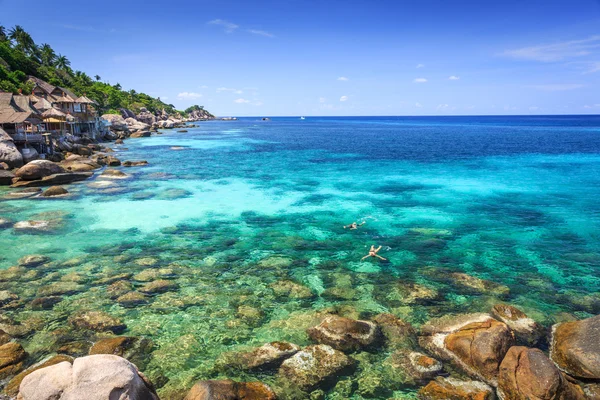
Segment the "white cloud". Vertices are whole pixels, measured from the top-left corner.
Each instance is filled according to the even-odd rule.
[[[448,78],[450,80],[460,80],[460,77],[453,75]]]
[[[545,91],[563,91],[579,89],[585,86],[582,84],[544,84],[542,85],[534,85],[528,86],[534,89]]]
[[[584,39],[566,41],[509,50],[504,51],[502,55],[516,59],[529,60],[544,62],[554,62],[576,57],[586,56],[590,54],[595,50],[600,48],[600,35],[595,35]]]
[[[223,27],[225,32],[228,33],[232,33],[240,27],[236,24],[232,23],[232,22],[221,19],[216,19],[209,21],[208,24],[215,25],[217,25]]]
[[[239,99],[235,99],[234,102],[240,104],[250,103],[250,100],[249,100],[242,98],[237,98]]]
[[[250,29],[246,31],[248,32],[255,35],[262,36],[270,38],[274,38],[276,36],[264,30],[262,30]]]
[[[206,85],[201,85],[203,86],[199,86],[199,88],[203,89],[207,89],[209,87]]]
[[[420,63],[416,65],[416,67],[417,69],[422,68],[426,65]]]
[[[340,76],[342,77],[338,77],[337,80],[340,81],[347,81],[350,79],[344,76]]]
[[[449,105],[447,104],[440,104],[435,108],[438,110],[445,110],[449,108]]]
[[[418,83],[426,83],[428,80],[425,78],[417,78],[413,80],[415,81],[413,82]]]
[[[584,105],[584,108],[589,109],[596,108],[600,108],[600,104],[594,104],[592,105]]]
[[[324,103],[326,102],[326,98],[324,97],[320,97],[319,99],[319,103]]]
[[[217,94],[218,93],[225,92],[230,92],[236,94],[242,94],[243,92],[244,91],[240,90],[234,88],[220,87],[216,89]]]
[[[341,96],[339,101],[342,102],[344,102],[348,100],[348,96],[344,96],[346,95],[342,96]]]
[[[424,107],[423,106],[421,103],[417,102],[415,103],[415,107],[420,108]]]
[[[182,92],[177,95],[177,97],[180,99],[185,99],[189,100],[193,99],[197,99],[203,96],[202,95],[202,94],[194,92]]]

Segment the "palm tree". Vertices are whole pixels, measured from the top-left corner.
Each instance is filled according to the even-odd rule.
[[[60,54],[56,57],[55,66],[59,69],[63,70],[67,70],[70,69],[70,65],[71,65],[70,61],[64,56]]]
[[[15,43],[15,47],[23,51],[28,54],[32,54],[36,47],[35,43],[31,37],[20,25],[17,25],[9,31],[9,39]]]
[[[101,79],[102,78],[98,75],[95,75],[94,77],[96,81],[100,81]]]
[[[6,28],[4,26],[0,25],[0,42],[3,42],[8,40],[8,37],[6,32]]]
[[[40,56],[41,62],[42,60],[43,65],[48,66],[52,66],[55,62],[57,57],[55,52],[51,47],[50,45],[45,43],[46,44],[42,44],[39,48]]]

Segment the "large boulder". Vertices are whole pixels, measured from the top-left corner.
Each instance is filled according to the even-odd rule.
[[[554,325],[552,331],[550,357],[558,366],[562,370],[570,375],[580,378],[591,379],[600,379],[600,315],[583,320],[563,323]]]
[[[330,315],[325,317],[319,325],[308,329],[307,332],[310,338],[318,343],[329,345],[335,349],[343,351],[357,351],[361,349],[375,344],[380,337],[379,328],[374,322],[355,320],[334,315]]]
[[[40,159],[39,158],[39,154],[35,148],[29,147],[27,147],[20,150],[23,159],[23,163],[26,164],[32,161]]]
[[[468,374],[493,386],[497,386],[497,379],[499,366],[509,348],[515,344],[514,335],[508,326],[486,314],[465,314],[431,321],[421,328],[420,344],[444,360],[451,361]]]
[[[0,170],[0,186],[7,186],[12,184],[14,177],[15,179],[15,175],[13,172],[6,170]]]
[[[125,131],[129,128],[125,120],[121,115],[113,114],[104,114],[101,118],[106,121],[107,121],[108,124],[110,129],[116,131]]]
[[[38,363],[31,366],[14,377],[8,382],[4,389],[5,393],[14,398],[18,394],[20,385],[24,378],[35,371],[40,369],[60,363],[66,361],[71,363],[74,359],[70,356],[66,355],[56,355],[47,358]]]
[[[386,345],[391,348],[415,348],[417,344],[417,339],[416,332],[410,323],[404,321],[391,314],[383,313],[378,315],[373,319],[378,325],[385,339]]]
[[[112,355],[95,355],[75,359],[73,364],[66,361],[34,371],[23,379],[17,400],[74,400],[78,399],[97,400],[117,399],[122,400],[158,400],[156,393],[150,382],[139,372],[136,366],[123,358]]]
[[[150,125],[139,121],[134,118],[127,118],[125,121],[127,124],[130,131],[142,131],[150,129]]]
[[[336,378],[352,369],[355,365],[355,361],[341,352],[327,345],[322,344],[309,346],[305,348],[283,362],[279,370],[279,375],[284,381],[288,382],[297,387],[301,390],[309,392],[321,385],[326,385]]]
[[[564,375],[541,350],[518,346],[510,348],[501,364],[498,379],[498,392],[501,399],[520,400],[538,399],[551,400],[584,400],[583,391],[580,387],[569,382]]]
[[[505,304],[496,304],[492,310],[492,314],[495,318],[504,323],[514,332],[517,343],[530,346],[535,346],[545,335],[545,330],[543,327],[520,310],[512,306]]]
[[[61,186],[52,186],[42,193],[41,197],[47,197],[64,196],[68,194],[69,193],[66,189]]]
[[[143,131],[138,131],[131,134],[130,137],[133,138],[149,137],[151,136],[151,132],[147,130],[141,130]]]
[[[496,397],[492,388],[482,382],[474,381],[465,381],[450,377],[446,378],[439,377],[433,381],[419,391],[419,399],[424,400],[495,400]]]
[[[10,187],[32,187],[47,186],[67,184],[78,181],[84,180],[89,178],[93,176],[93,172],[67,172],[65,173],[59,173],[47,176],[41,179],[28,181],[25,180],[17,182]]]
[[[292,356],[300,351],[300,347],[292,343],[284,342],[270,342],[272,343],[267,343],[249,352],[237,353],[232,353],[230,357],[231,359],[227,361],[228,366],[232,366],[240,369],[251,370],[257,369],[264,370],[278,368],[284,360]]]
[[[505,296],[509,294],[510,290],[507,286],[499,284],[498,283],[476,277],[463,273],[451,273],[448,277],[451,282],[457,286],[467,291],[498,296]]]
[[[16,374],[23,368],[23,361],[27,355],[27,354],[20,344],[14,342],[10,342],[0,346],[0,380]]]
[[[22,179],[27,181],[38,180],[51,175],[58,174],[66,172],[61,166],[57,164],[47,160],[35,160],[25,165],[17,170],[15,174],[18,178]]]
[[[11,168],[19,168],[23,166],[23,159],[22,155],[18,150],[14,143],[12,138],[3,130],[0,127],[0,162],[4,162]]]
[[[260,382],[237,382],[230,380],[207,380],[205,381],[200,381],[195,384],[187,395],[184,400],[276,400],[276,395],[270,387]]]
[[[139,113],[136,117],[137,120],[141,122],[149,125],[153,125],[156,121],[156,118],[154,114],[150,113],[147,109],[143,108],[142,108]]]

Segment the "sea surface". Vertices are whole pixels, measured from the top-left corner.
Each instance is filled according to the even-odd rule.
[[[44,254],[53,261],[37,272],[1,275],[0,289],[18,295],[18,303],[2,311],[2,322],[27,327],[21,341],[33,359],[40,359],[68,343],[97,339],[70,327],[69,317],[88,310],[101,310],[125,322],[127,336],[144,336],[153,342],[140,367],[160,387],[159,395],[176,399],[198,379],[228,378],[263,381],[277,387],[276,375],[247,373],[221,367],[218,360],[227,352],[243,350],[278,339],[305,345],[311,343],[304,331],[328,311],[365,319],[386,311],[418,326],[431,318],[460,313],[487,311],[500,301],[514,305],[545,326],[572,316],[583,318],[600,313],[600,116],[436,117],[280,118],[204,122],[182,134],[171,129],[153,137],[127,140],[124,146],[111,146],[120,160],[148,160],[148,167],[119,168],[130,176],[126,179],[99,177],[67,187],[72,195],[61,199],[6,199],[14,189],[0,188],[0,217],[14,221],[49,220],[51,231],[22,234],[9,227],[0,230],[0,269],[7,269],[27,254]],[[345,393],[336,387],[327,392],[327,399],[364,398],[370,391],[361,374],[374,375],[385,353],[362,356],[358,373],[341,379],[350,383]],[[108,288],[119,279],[135,290],[158,278],[171,282],[164,292],[148,295],[141,305],[123,307]],[[455,271],[507,286],[509,293],[468,288],[448,278]],[[394,295],[396,288],[406,282],[417,283],[437,292],[435,298],[420,302]],[[50,310],[33,310],[29,302],[50,293],[63,299]],[[414,388],[385,388],[375,398],[411,398]],[[379,254],[389,261],[362,260],[371,245],[383,246]],[[354,221],[366,223],[356,230],[342,228]]]

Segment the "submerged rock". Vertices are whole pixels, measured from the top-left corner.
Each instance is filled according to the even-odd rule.
[[[379,330],[375,322],[355,320],[334,315],[331,315],[324,318],[322,322],[318,326],[307,329],[307,332],[310,338],[318,343],[329,345],[335,349],[343,351],[357,351],[361,349],[375,344],[381,336]]]
[[[200,381],[195,384],[187,395],[184,400],[272,400],[276,400],[277,396],[270,387],[260,382],[237,382],[230,380],[209,380],[205,381]]]
[[[391,314],[384,313],[378,315],[373,319],[378,325],[385,339],[385,342],[388,347],[395,348],[415,348],[417,345],[417,337],[416,332],[412,325],[398,318]]]
[[[442,359],[451,361],[468,374],[496,387],[499,366],[509,348],[515,344],[514,335],[507,325],[494,319],[486,314],[467,314],[458,316],[452,316],[432,321],[422,327],[419,341],[421,345]]]
[[[600,379],[600,315],[579,321],[568,322],[557,324],[552,327],[552,331],[550,357],[558,366],[562,370],[571,375],[579,378],[592,379]]]
[[[49,232],[54,230],[58,227],[56,223],[52,221],[42,220],[30,220],[28,221],[20,221],[14,224],[13,228],[16,232],[23,233],[38,233]]]
[[[570,383],[566,378],[545,354],[540,349],[532,349],[525,347],[517,346],[510,348],[500,366],[498,381],[498,393],[502,399],[519,400],[539,399],[550,400],[584,400],[583,390],[578,386]]]
[[[111,169],[105,169],[100,175],[105,178],[116,179],[125,179],[129,178],[129,175],[128,175],[123,172],[119,170]]]
[[[492,310],[492,315],[511,328],[515,335],[517,343],[532,346],[536,345],[545,335],[545,329],[540,325],[520,310],[512,306],[504,304],[496,304]]]
[[[249,352],[243,353],[238,353],[234,354],[233,366],[243,369],[265,369],[278,368],[283,361],[300,351],[300,347],[292,343],[284,342],[271,342],[257,348]]]
[[[422,400],[495,400],[496,398],[493,389],[484,383],[476,381],[465,381],[450,377],[446,378],[439,377],[433,381],[419,391],[419,398]]]
[[[383,368],[389,371],[389,380],[394,382],[400,387],[404,385],[416,385],[433,378],[441,373],[444,365],[439,361],[420,352],[404,349],[398,350],[391,354],[382,364]]]
[[[121,336],[117,337],[109,338],[99,340],[90,348],[89,355],[102,354],[111,354],[123,357],[132,362],[138,367],[143,368],[146,364],[153,346],[152,340],[142,337],[130,337]]]
[[[399,303],[403,305],[419,303],[426,303],[434,301],[439,298],[439,292],[433,287],[411,282],[397,282],[386,295],[387,300],[393,303]]]
[[[139,305],[146,304],[148,301],[148,297],[141,293],[136,291],[131,292],[127,293],[120,296],[116,299],[117,303],[126,308],[131,308],[135,307]]]
[[[48,310],[52,309],[55,305],[61,301],[62,301],[62,297],[58,296],[50,296],[48,297],[41,297],[34,299],[31,303],[31,308],[34,310]]]
[[[19,265],[27,268],[31,268],[39,266],[47,263],[51,260],[50,259],[49,257],[44,255],[32,254],[33,255],[28,255],[23,257],[18,260]]]
[[[314,297],[314,295],[309,288],[305,286],[290,280],[283,280],[272,283],[269,286],[274,292],[276,296],[281,297],[288,297],[294,299],[308,299]]]
[[[116,334],[120,333],[126,329],[126,325],[122,323],[119,319],[115,318],[104,312],[98,311],[88,311],[90,312],[85,312],[71,316],[68,320],[69,324],[78,329],[84,329],[98,332],[111,331]]]
[[[148,165],[148,162],[144,160],[140,160],[142,161],[125,161],[122,165],[125,167],[131,167],[144,166]]]
[[[42,400],[73,399],[100,400],[112,399],[127,400],[159,400],[152,385],[138,370],[136,366],[123,358],[112,355],[94,355],[75,359],[73,364],[65,361],[51,366],[36,370],[24,378],[20,386],[19,400]]]
[[[326,386],[334,380],[350,370],[355,366],[355,361],[341,352],[327,345],[322,344],[309,346],[303,349],[283,362],[279,370],[279,376],[301,390],[309,392],[320,386]]]
[[[508,287],[494,282],[482,279],[463,273],[451,273],[448,278],[456,285],[463,288],[480,293],[491,294],[499,296],[505,296],[509,294],[510,290]]]
[[[64,172],[66,173],[53,174],[45,177],[39,180],[24,181],[20,181],[12,185],[11,187],[31,187],[46,186],[68,184],[74,182],[81,181],[89,178],[93,176],[93,172]]]
[[[177,290],[178,286],[175,282],[170,281],[162,279],[156,280],[145,284],[139,288],[139,291],[146,294],[150,294],[163,293],[169,291]]]

